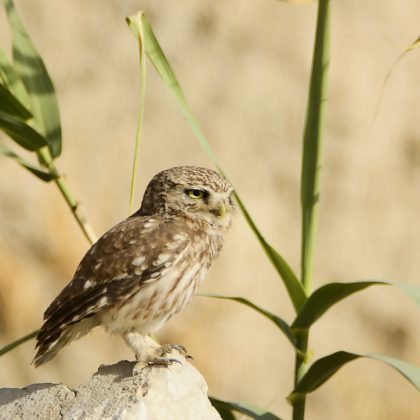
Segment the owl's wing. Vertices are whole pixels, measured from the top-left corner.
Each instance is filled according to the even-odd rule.
[[[162,271],[171,268],[184,254],[191,239],[191,233],[182,223],[155,217],[132,216],[119,224],[103,235],[89,251],[82,260],[72,280],[49,306],[44,315],[44,323],[37,338],[39,344],[49,340],[51,336],[84,319],[89,318],[121,301],[125,300],[144,286],[159,279]]]

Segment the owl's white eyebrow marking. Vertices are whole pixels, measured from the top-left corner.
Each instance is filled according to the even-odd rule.
[[[135,258],[134,258],[131,264],[135,266],[139,266],[143,264],[145,262],[146,258],[143,256],[139,256]]]

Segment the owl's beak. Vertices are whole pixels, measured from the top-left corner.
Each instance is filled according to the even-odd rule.
[[[222,219],[225,217],[226,213],[226,205],[224,203],[220,203],[220,204],[218,208],[218,217]]]
[[[227,210],[226,205],[224,201],[216,201],[211,207],[210,212],[220,219],[223,219],[226,215]]]

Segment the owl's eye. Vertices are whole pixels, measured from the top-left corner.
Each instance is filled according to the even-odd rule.
[[[200,199],[204,198],[205,194],[205,191],[197,189],[189,189],[185,191],[187,195],[191,198],[196,199]]]

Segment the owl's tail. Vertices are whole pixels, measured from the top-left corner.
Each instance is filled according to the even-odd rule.
[[[95,326],[96,326],[91,319],[86,319],[72,325],[68,326],[64,329],[56,328],[48,329],[48,323],[44,324],[37,336],[37,342],[36,346],[37,352],[32,362],[37,367],[49,361],[66,345],[72,341],[78,339],[84,335]]]

